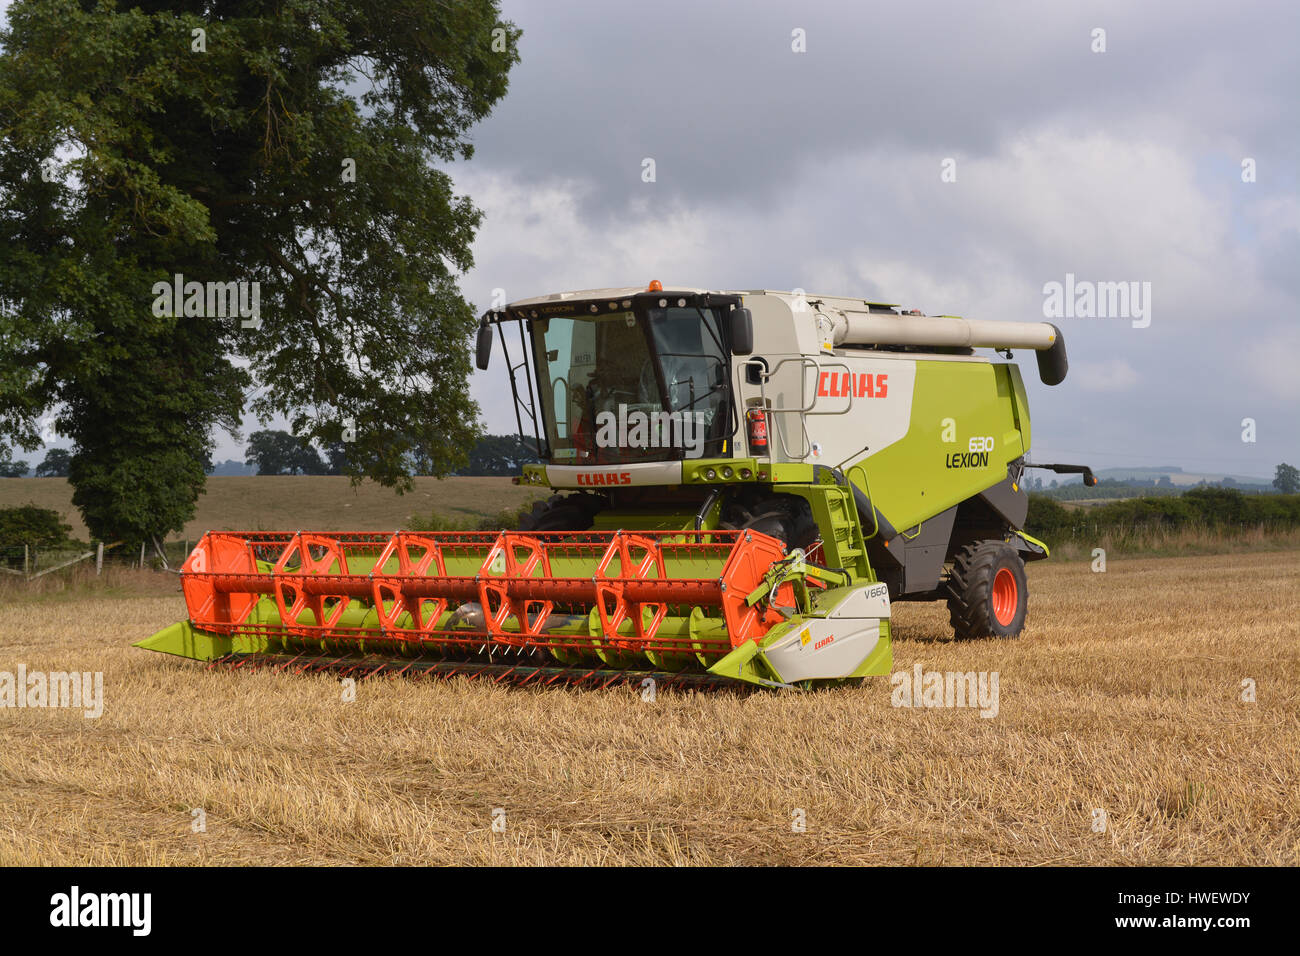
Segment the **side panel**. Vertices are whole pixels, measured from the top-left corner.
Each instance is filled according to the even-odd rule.
[[[1018,366],[1014,365],[999,366],[1008,370],[1011,382],[1013,398],[1015,403],[1015,416],[1021,435],[1022,448],[1027,453],[1031,444],[1031,430],[1028,397]]]
[[[764,352],[756,346],[753,358],[763,358],[773,376],[764,389],[745,381],[743,361],[737,363],[736,379],[742,404],[764,393],[773,410],[769,414],[770,451],[773,461],[796,461],[831,466],[860,457],[864,446],[875,452],[905,439],[910,424],[917,363],[913,359],[882,354],[817,354],[810,356]]]
[[[863,666],[878,652],[888,653],[890,608],[887,585],[874,584],[863,587],[839,589],[825,592],[816,599],[814,615],[774,629],[759,645],[764,659],[783,682],[796,682],[804,680],[837,679],[881,671]]]
[[[1012,369],[1005,365],[917,361],[910,427],[905,440],[869,454],[865,461],[873,503],[902,532],[1005,479],[1007,464],[1024,454],[1025,446],[1017,420]]]
[[[957,509],[952,508],[926,520],[914,535],[903,543],[904,560],[903,579],[903,594],[930,591],[938,586],[950,542]]]
[[[836,465],[852,456],[856,458],[865,446],[871,455],[902,441],[910,433],[918,364],[915,360],[876,355],[835,354],[818,356],[820,368],[812,385],[816,396],[815,411],[826,414],[808,416],[808,429],[820,447],[820,454],[815,453],[807,460],[817,464]]]
[[[747,448],[747,431],[743,411],[750,400],[756,401],[764,392],[773,409],[799,409],[810,402],[807,381],[812,377],[803,373],[801,355],[815,353],[816,330],[814,312],[808,308],[796,313],[784,298],[775,295],[752,294],[742,297],[742,304],[752,312],[754,344],[752,355],[733,357],[733,378],[737,393],[737,430],[733,437],[733,446],[738,454],[744,454]],[[752,455],[770,454],[774,461],[786,460],[781,450],[788,448],[795,455],[804,450],[805,439],[799,426],[799,415],[778,411],[768,416],[769,450],[749,449]],[[749,381],[747,362],[761,360],[772,377],[764,387]]]

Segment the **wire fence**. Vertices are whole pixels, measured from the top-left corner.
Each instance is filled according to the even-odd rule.
[[[1293,522],[1225,521],[1211,523],[1195,521],[1173,525],[1160,522],[1105,522],[1071,515],[1064,521],[1043,527],[1028,521],[1026,530],[1056,548],[1062,546],[1114,547],[1135,552],[1175,548],[1182,544],[1215,545],[1226,546],[1269,537],[1295,538],[1300,532]],[[38,548],[27,545],[0,542],[0,580],[35,580],[51,573],[84,565],[93,566],[95,575],[101,574],[105,565],[178,572],[197,540],[180,539],[162,542],[161,552],[152,544],[128,547],[121,542],[93,542],[88,545],[77,543],[74,547]]]
[[[34,580],[50,573],[86,564],[93,565],[96,576],[101,574],[106,563],[122,566],[178,571],[196,542],[193,538],[163,542],[161,555],[153,545],[142,545],[138,551],[124,546],[122,542],[95,542],[74,547],[37,548],[26,544],[0,544],[0,574],[12,579]]]

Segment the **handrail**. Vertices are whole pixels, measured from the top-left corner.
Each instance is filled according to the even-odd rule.
[[[872,513],[873,529],[870,535],[864,535],[864,542],[876,537],[879,533],[879,514],[878,509],[874,507],[874,502],[871,496],[867,472],[864,465],[860,462],[850,466],[845,473],[848,482],[853,482],[853,474],[854,470],[861,472],[863,489],[868,501],[873,501]]]
[[[765,385],[783,365],[792,362],[800,362],[801,392],[805,382],[804,375],[810,366],[819,374],[823,369],[841,369],[850,375],[852,370],[844,362],[822,363],[812,356],[801,355],[783,358],[765,372],[765,363],[753,358],[741,364],[745,367],[753,366],[757,370],[764,413],[774,414],[795,414],[799,416],[800,429],[804,440],[804,450],[797,455],[791,453],[786,442],[783,429],[775,429],[783,454],[787,459],[801,461],[806,459],[811,453],[812,441],[807,429],[806,415],[845,415],[852,409],[853,394],[846,395],[847,401],[842,409],[827,411],[816,411],[818,395],[816,381],[812,389],[812,398],[808,405],[797,408],[786,408],[770,407]]]

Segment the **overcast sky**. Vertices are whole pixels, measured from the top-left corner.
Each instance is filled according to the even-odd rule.
[[[1271,476],[1278,461],[1300,462],[1300,202],[1297,191],[1300,14],[1285,3],[1050,3],[660,2],[651,6],[507,0],[503,12],[525,30],[510,94],[476,134],[477,154],[455,180],[487,213],[464,292],[481,308],[499,286],[512,298],[568,289],[662,281],[703,287],[789,289],[874,298],[924,310],[987,319],[1042,320],[1045,282],[1077,280],[1150,282],[1150,325],[1141,329],[1125,318],[1061,318],[1072,370],[1061,387],[1042,386],[1026,353],[1036,457],[1105,466],[1181,464],[1185,469]],[[491,428],[514,430],[499,363],[473,383]],[[1245,418],[1256,420],[1256,443],[1241,441]],[[640,178],[646,156],[657,163],[654,184]],[[791,50],[795,29],[804,30],[806,53]],[[1241,181],[1246,158],[1254,159],[1256,182]],[[956,182],[940,179],[947,158],[955,160]],[[1093,52],[1095,28],[1105,29],[1105,53]]]
[[[1033,413],[1034,457],[1104,466],[1180,464],[1185,470],[1271,476],[1278,461],[1300,464],[1300,199],[1297,192],[1300,12],[1290,3],[797,2],[664,0],[651,4],[505,0],[503,13],[524,30],[508,96],[475,134],[476,157],[451,168],[457,185],[486,212],[463,292],[482,311],[498,286],[512,299],[561,290],[662,282],[713,288],[774,288],[863,297],[980,319],[1042,320],[1045,283],[1066,279],[1151,283],[1150,325],[1136,329],[1128,318],[1057,318],[1069,348],[1071,375],[1056,389],[1040,384],[1030,355],[1022,354]],[[472,384],[490,431],[515,430],[500,355]],[[242,447],[223,437],[215,456],[242,458]],[[1257,442],[1241,441],[1245,418],[1256,420]],[[641,181],[645,158],[655,160],[656,182]],[[956,182],[941,181],[944,160],[955,160]],[[1242,182],[1245,159],[1254,159],[1256,182]],[[1105,52],[1093,52],[1097,27],[1105,30]],[[796,29],[804,32],[806,52],[792,51]]]

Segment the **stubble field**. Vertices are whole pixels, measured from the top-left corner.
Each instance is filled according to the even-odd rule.
[[[379,679],[358,685],[356,702],[344,704],[337,678],[208,672],[200,665],[133,649],[128,644],[185,615],[174,577],[122,571],[112,588],[42,597],[7,594],[0,605],[0,671],[103,671],[105,706],[98,720],[64,710],[0,709],[0,864],[1163,864],[1300,864],[1300,551],[1202,557],[1112,560],[1104,574],[1081,562],[1032,565],[1030,623],[1021,640],[954,643],[941,605],[895,605],[895,671],[998,671],[999,713],[987,720],[977,710],[894,708],[888,678],[816,693],[661,693],[649,703],[633,689],[586,692]],[[1256,701],[1242,701],[1245,680],[1254,681]],[[206,832],[194,832],[195,810],[203,810]]]

